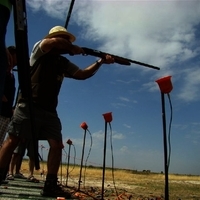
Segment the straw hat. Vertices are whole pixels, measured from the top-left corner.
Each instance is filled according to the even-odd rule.
[[[50,30],[48,35],[44,37],[47,38],[51,38],[56,36],[60,36],[60,37],[69,39],[71,42],[74,42],[76,38],[75,37],[75,36],[68,32],[64,27],[60,26],[56,26],[51,29]]]

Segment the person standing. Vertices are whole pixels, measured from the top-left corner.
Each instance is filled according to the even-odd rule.
[[[103,64],[109,64],[114,63],[114,59],[111,55],[106,55],[87,67],[82,69],[67,59],[61,54],[80,54],[84,53],[83,49],[76,45],[71,44],[75,41],[75,36],[67,31],[63,26],[55,26],[50,30],[48,35],[34,45],[30,58],[32,95],[34,115],[35,123],[35,137],[39,140],[47,140],[50,145],[47,163],[47,174],[44,186],[41,192],[41,196],[56,197],[61,196],[67,198],[72,198],[71,194],[63,189],[64,188],[57,184],[57,176],[61,160],[63,144],[62,139],[62,126],[56,110],[58,102],[58,97],[62,82],[65,77],[74,79],[83,80],[87,79],[93,76]],[[0,151],[0,176],[9,160],[13,151],[18,144],[21,138],[28,138],[27,133],[31,133],[29,105],[28,100],[19,96],[19,99],[11,122],[8,129],[9,136]],[[18,124],[14,124],[17,120]]]
[[[10,64],[7,66],[6,77],[5,81],[4,88],[3,96],[1,101],[2,103],[2,107],[0,111],[0,145],[1,147],[4,140],[6,135],[6,131],[9,123],[13,114],[13,107],[15,95],[16,88],[15,85],[15,78],[13,73],[13,69],[17,64],[16,54],[16,50],[15,46],[10,46],[7,48],[10,60],[9,61]]]
[[[15,84],[15,78],[12,70],[17,64],[16,54],[16,50],[15,46],[9,46],[7,49],[8,59],[9,57],[9,63],[7,66],[6,77],[4,86],[4,90],[2,100],[2,107],[0,111],[0,149],[2,145],[5,138],[8,126],[9,123],[13,114],[13,106],[15,94],[15,89],[16,91]],[[8,164],[6,169],[2,176],[2,181],[0,181],[5,183],[4,179],[5,180],[7,173],[9,164]]]
[[[4,90],[4,87],[6,75],[7,65],[9,61],[8,60],[7,54],[6,51],[6,45],[5,41],[7,28],[7,25],[10,18],[10,14],[12,9],[12,0],[0,0],[0,62],[1,60],[0,65],[0,99],[2,99]],[[0,103],[0,109],[1,111],[2,104],[1,100]]]

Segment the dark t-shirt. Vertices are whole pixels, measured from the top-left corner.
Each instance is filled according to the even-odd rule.
[[[4,94],[8,101],[6,102],[4,102],[2,101],[1,115],[5,117],[9,117],[8,118],[12,117],[13,111],[13,106],[15,94],[15,89],[16,91],[15,84],[15,78],[13,74],[9,73],[8,74],[7,72],[6,77],[4,88]]]
[[[49,111],[56,112],[56,108],[58,103],[58,93],[59,95],[61,85],[64,77],[74,78],[74,76],[79,69],[79,67],[72,63],[66,58],[63,56],[50,52],[46,53],[41,50],[40,46],[41,40],[35,44],[32,50],[30,58],[31,83],[32,91],[33,103],[34,103],[44,109]],[[21,102],[25,100],[19,95],[19,96],[19,101],[17,102]]]
[[[49,111],[56,111],[56,109],[58,102],[58,96],[64,77],[73,77],[74,72],[78,70],[78,68],[70,63],[69,60],[62,56],[58,55],[49,54],[47,53],[39,58],[34,64],[31,68],[31,81],[32,91],[33,103],[35,103],[42,108]],[[19,102],[21,101],[20,99]]]
[[[65,62],[65,66],[67,61],[68,60],[62,61],[64,60],[59,57],[61,56],[48,55],[49,54],[42,56],[40,60],[38,65],[36,61],[35,66],[32,67],[31,74],[32,74],[31,79],[32,91],[33,97],[33,101],[41,106],[45,109],[54,111],[57,105],[57,99],[60,89],[64,76],[63,62]]]

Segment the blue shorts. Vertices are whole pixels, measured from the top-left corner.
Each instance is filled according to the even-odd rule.
[[[11,121],[8,126],[8,134],[10,135],[14,135],[18,137],[30,140],[33,138],[32,133],[37,140],[44,140],[53,139],[58,141],[62,141],[62,136],[61,132],[62,128],[60,120],[58,117],[57,112],[49,112],[34,104],[33,105],[32,114],[33,118],[32,119],[34,120],[30,120],[30,113],[29,104],[27,103],[18,103],[16,107],[12,118]]]

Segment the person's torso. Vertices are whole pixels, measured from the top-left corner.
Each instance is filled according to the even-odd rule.
[[[47,54],[41,57],[40,57],[38,61],[31,68],[31,80],[32,92],[33,102],[36,103],[46,110],[50,110],[54,111],[56,109],[58,101],[58,96],[64,76],[64,69],[67,65],[68,61],[67,59],[63,57],[58,55]]]
[[[15,89],[16,91],[15,84],[15,78],[13,74],[9,73],[8,74],[7,72],[6,77],[4,88],[4,94],[7,99],[7,101],[5,102],[2,101],[1,115],[7,117],[11,118],[13,111],[13,106],[15,94]]]
[[[58,96],[63,79],[65,77],[73,78],[73,76],[79,69],[76,65],[72,64],[68,59],[60,55],[52,53],[53,52],[46,53],[41,50],[40,46],[41,40],[34,45],[30,58],[30,63],[31,69],[30,67],[32,94],[33,102],[42,108],[47,110],[50,111],[56,111],[56,109],[58,101]],[[18,100],[18,102],[27,101],[26,99],[23,99],[21,94],[20,93]]]

